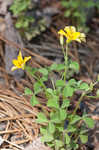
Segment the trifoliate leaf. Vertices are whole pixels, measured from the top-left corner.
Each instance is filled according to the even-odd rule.
[[[83,119],[87,125],[89,129],[90,128],[93,128],[94,127],[94,123],[95,124],[93,119],[88,117],[84,117]]]
[[[55,132],[55,125],[53,123],[49,122],[48,127],[48,132],[52,134]]]
[[[77,115],[75,115],[72,119],[70,123],[70,124],[74,124],[78,121],[81,120],[81,117]]]
[[[41,139],[42,142],[51,142],[54,138],[52,137],[54,136],[48,133],[46,133]]]
[[[25,92],[24,90],[25,95],[32,95],[33,94],[32,90],[28,89],[30,88],[25,88]]]
[[[63,141],[59,140],[55,140],[55,143],[56,149],[59,149],[64,145]]]
[[[40,67],[39,72],[46,76],[47,74],[48,76],[48,70],[45,68],[41,68]]]
[[[65,97],[69,97],[73,96],[73,94],[75,90],[75,89],[70,86],[67,84],[63,91],[64,98]]]
[[[57,80],[56,83],[56,87],[63,87],[65,84],[66,83],[62,80]]]
[[[59,108],[58,96],[57,98],[57,96],[53,96],[53,97],[48,99],[47,106],[53,108]]]
[[[81,142],[84,144],[87,143],[88,139],[88,136],[86,135],[80,135]]]
[[[30,100],[31,105],[34,106],[38,104],[39,104],[39,102],[36,97],[37,96],[33,95]]]
[[[45,114],[41,112],[39,113],[38,113],[36,121],[38,123],[47,123],[48,121],[48,120],[45,115]]]
[[[64,99],[62,104],[61,108],[65,108],[70,106],[70,100],[66,99]]]
[[[37,82],[35,83],[34,84],[34,91],[35,95],[39,93],[41,90],[42,92],[41,85],[41,84]]]
[[[65,135],[65,140],[66,144],[69,144],[70,142],[70,137],[66,132]]]

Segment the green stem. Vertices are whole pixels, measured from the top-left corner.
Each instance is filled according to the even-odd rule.
[[[64,56],[65,62],[65,68],[64,77],[64,81],[66,81],[67,74],[67,70],[68,58],[68,44],[66,42],[66,52]]]
[[[79,99],[77,104],[76,107],[73,112],[73,117],[76,113],[77,109],[78,109],[81,102],[83,98],[86,94],[87,93],[83,92]]]
[[[65,58],[65,53],[64,46],[62,44],[62,50]]]
[[[33,74],[32,75],[36,81],[37,79],[38,83],[39,81],[40,83],[43,88],[45,92],[46,95],[46,87],[42,81],[36,76]],[[30,73],[27,69],[26,67],[25,70],[29,73]]]

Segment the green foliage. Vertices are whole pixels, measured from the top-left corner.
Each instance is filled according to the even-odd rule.
[[[80,140],[82,144],[85,144],[88,140],[88,138],[86,128],[93,128],[94,126],[94,122],[91,118],[84,114],[81,116],[76,113],[80,103],[83,99],[84,96],[88,94],[92,91],[95,84],[90,83],[92,84],[88,85],[87,83],[81,81],[77,81],[73,78],[69,79],[66,81],[64,81],[63,73],[65,70],[65,64],[54,64],[50,66],[50,67],[37,69],[27,68],[28,73],[29,72],[33,72],[31,74],[34,78],[36,81],[33,86],[33,91],[28,88],[25,89],[25,94],[31,96],[30,102],[32,106],[34,106],[41,103],[37,100],[37,95],[42,92],[45,93],[46,99],[47,99],[46,106],[50,108],[51,111],[50,111],[46,113],[44,109],[42,112],[38,113],[37,117],[36,122],[42,125],[40,129],[40,132],[42,136],[42,141],[44,142],[53,149],[56,150],[66,150],[64,149],[76,150],[80,147],[79,140]],[[55,71],[60,74],[61,77],[60,80],[56,80],[52,85],[52,88],[48,88],[45,83],[49,78],[53,71]],[[77,91],[81,91],[81,96],[78,100],[77,106],[76,107],[73,111],[69,111],[71,105],[71,99],[75,93]],[[71,62],[68,68],[67,73],[70,68],[72,69],[70,70],[74,69],[78,72],[79,66],[76,62],[70,61],[68,62]],[[66,126],[65,128],[65,124],[66,120],[68,122]]]
[[[88,14],[89,12],[90,14],[89,9],[96,7],[99,9],[99,3],[97,0],[96,2],[93,0],[86,0],[88,1],[84,0],[75,0],[77,1],[71,0],[61,0],[61,3],[64,8],[66,8],[65,13],[64,11],[64,16],[68,18],[71,18],[72,24],[74,24],[80,28],[87,32],[89,29],[86,25],[87,19],[89,14]]]
[[[80,148],[82,144],[85,144],[88,140],[87,132],[87,128],[93,128],[94,126],[94,122],[87,114],[83,113],[79,115],[77,111],[80,106],[81,102],[83,101],[85,96],[89,96],[90,93],[92,93],[94,87],[99,81],[94,82],[89,85],[81,80],[79,81],[76,80],[70,76],[69,75],[69,71],[74,71],[71,73],[78,73],[79,69],[79,65],[75,62],[67,59],[68,55],[63,54],[66,59],[63,60],[66,61],[62,64],[52,64],[51,66],[44,68],[36,69],[28,67],[26,67],[26,70],[32,75],[35,80],[35,82],[33,86],[33,91],[28,88],[25,89],[25,95],[29,95],[31,96],[30,101],[32,106],[34,106],[38,104],[42,106],[42,103],[39,102],[37,98],[38,95],[43,93],[43,96],[44,94],[46,100],[45,105],[49,108],[49,112],[42,107],[40,108],[42,108],[41,112],[38,113],[37,116],[36,122],[41,125],[40,132],[40,133],[42,137],[42,141],[52,148],[54,150],[76,150]],[[76,107],[73,102],[75,97],[74,96],[77,91],[78,93],[78,90],[81,94],[77,100]],[[57,73],[59,75],[60,79],[56,80],[52,79],[52,75],[53,73]],[[52,84],[47,86],[45,81],[51,81]],[[73,3],[74,7],[77,5]],[[98,91],[97,93],[96,98],[98,95]],[[81,141],[80,143],[78,142]]]
[[[36,12],[39,8],[39,5],[36,4],[36,2],[34,2],[31,0],[14,0],[11,6],[10,7],[10,12],[11,10],[13,14],[16,18],[15,28],[16,26],[16,28],[21,29],[22,29],[22,31],[20,30],[20,31],[23,37],[24,36],[27,40],[31,40],[34,36],[35,37],[41,33],[42,32],[46,30],[46,21],[44,17],[42,16],[38,17],[36,14]]]
[[[44,142],[54,150],[63,150],[67,149],[72,150],[76,150],[80,147],[79,140],[80,140],[82,144],[85,144],[88,140],[88,138],[86,128],[93,128],[94,126],[94,122],[91,118],[84,114],[81,116],[76,113],[80,103],[83,99],[84,96],[88,94],[92,91],[95,84],[90,83],[92,84],[88,85],[87,83],[81,81],[77,81],[73,78],[69,79],[66,81],[64,81],[63,73],[65,70],[65,63],[63,64],[54,64],[49,67],[45,68],[36,69],[28,68],[27,69],[28,72],[32,72],[31,74],[34,78],[36,81],[33,86],[33,91],[28,88],[25,89],[25,94],[31,96],[30,102],[32,106],[34,106],[41,103],[37,100],[37,95],[42,92],[45,93],[46,98],[47,102],[46,101],[46,106],[50,108],[51,111],[45,112],[45,110],[42,110],[44,111],[38,113],[37,117],[36,122],[42,125],[40,129],[40,132],[42,136],[42,141]],[[54,71],[60,74],[60,80],[56,80],[52,85],[52,88],[48,88],[45,83],[46,80],[47,82],[49,78],[53,71]],[[81,91],[81,95],[79,99],[76,107],[73,111],[69,111],[69,110],[72,105],[71,100],[76,91]],[[68,62],[71,62],[67,64],[70,64],[67,71],[71,69],[78,71],[79,67],[79,66],[76,62],[70,61]],[[66,126],[65,128],[65,124],[66,120],[68,122]]]
[[[26,8],[28,8],[30,4],[30,0],[15,0],[14,3],[10,8],[10,10],[12,10],[15,15],[17,15],[23,11],[28,9]]]
[[[33,22],[33,19],[30,17],[28,17],[24,16],[26,11],[27,11],[29,7],[31,4],[31,0],[14,0],[13,4],[11,5],[10,9],[16,17],[17,15],[18,17],[18,19],[16,23],[16,28],[27,28],[28,27],[30,22]]]
[[[89,129],[90,128],[93,128],[94,127],[94,123],[93,119],[90,118],[85,116],[84,118],[83,116],[83,119],[87,125]]]

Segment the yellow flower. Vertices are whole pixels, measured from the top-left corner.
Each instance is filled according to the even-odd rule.
[[[84,33],[76,32],[76,28],[73,26],[66,26],[63,31],[62,29],[60,30],[59,30],[58,34],[60,35],[60,39],[63,35],[64,36],[66,37],[66,42],[69,43],[72,41],[76,41],[81,43],[82,41],[85,42],[86,42],[85,36],[86,37]]]
[[[23,69],[24,70],[25,65],[28,60],[31,59],[31,56],[27,57],[26,56],[23,60],[22,55],[21,51],[20,51],[18,56],[17,59],[13,59],[12,62],[14,65],[11,69],[11,71],[13,71],[17,69]]]

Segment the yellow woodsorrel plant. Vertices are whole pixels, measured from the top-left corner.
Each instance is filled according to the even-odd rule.
[[[99,96],[99,90],[96,95],[97,96],[90,96],[89,93],[92,93],[93,88],[97,83],[99,80],[94,83],[92,83],[89,85],[86,83],[81,81],[77,81],[73,78],[68,79],[68,75],[71,70],[74,72],[78,72],[79,68],[78,62],[74,62],[68,59],[69,43],[73,41],[81,42],[85,42],[86,41],[86,37],[84,33],[76,32],[76,31],[75,27],[71,26],[66,26],[63,31],[62,28],[58,33],[60,37],[60,44],[61,44],[64,56],[64,63],[62,64],[53,64],[49,67],[37,69],[38,68],[32,68],[28,66],[25,65],[26,61],[30,59],[30,57],[25,58],[25,62],[23,58],[21,62],[20,53],[17,60],[17,64],[14,60],[13,63],[17,68],[15,69],[22,68],[23,70],[23,66],[22,64],[20,68],[19,65],[20,63],[24,64],[24,69],[30,73],[36,81],[34,85],[33,84],[33,89],[25,88],[25,94],[27,95],[31,95],[31,97],[30,101],[32,106],[34,107],[39,105],[39,107],[41,106],[41,111],[38,113],[37,117],[36,122],[41,125],[40,132],[40,136],[42,137],[42,141],[46,144],[52,148],[52,150],[75,150],[79,149],[80,150],[82,146],[86,143],[88,139],[88,135],[87,134],[88,128],[93,128],[94,126],[94,122],[89,115],[85,112],[79,114],[77,110],[82,108],[82,101],[88,96],[94,98]],[[43,109],[45,108],[41,105],[44,105],[38,100],[38,94],[44,93],[46,101],[45,105],[49,108],[48,111]],[[73,96],[78,90],[80,94],[81,95],[79,95],[75,105],[73,105],[73,99],[74,101]],[[54,77],[52,75],[53,71],[55,73],[59,73],[60,79],[55,81]],[[50,87],[47,86],[46,83],[48,80],[48,84],[50,79],[51,83]],[[64,38],[66,38],[66,40],[64,43]]]

